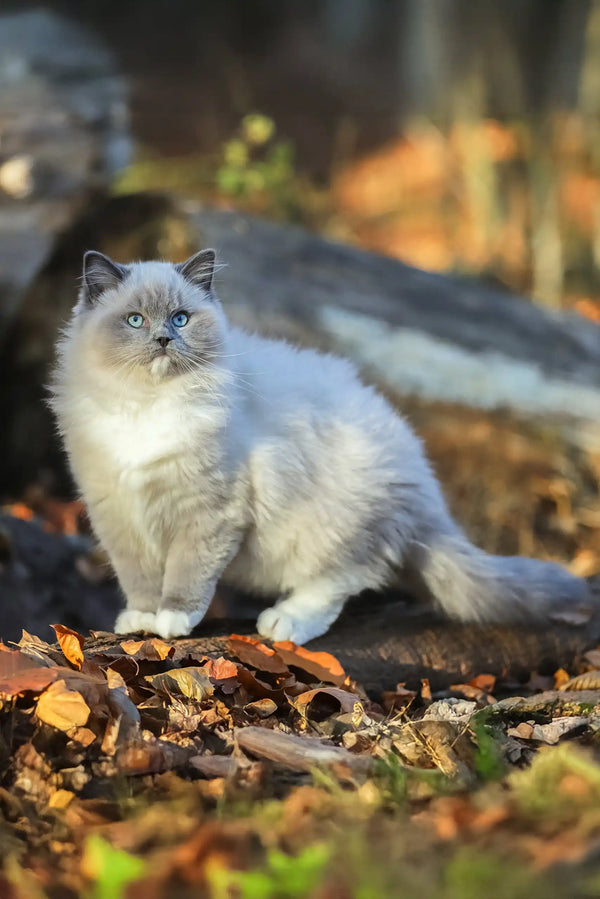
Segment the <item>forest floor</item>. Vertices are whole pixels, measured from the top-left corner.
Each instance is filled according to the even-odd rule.
[[[18,643],[0,644],[0,899],[184,899],[201,896],[210,899],[378,899],[401,896],[440,899],[574,899],[600,895],[600,647],[590,649],[566,670],[535,672],[517,683],[482,670],[477,678],[433,694],[428,682],[401,684],[384,694],[367,695],[333,656],[282,645],[273,649],[247,637],[231,635],[219,652],[194,651],[187,642],[97,634],[86,637],[57,625],[55,645],[26,632]],[[410,416],[424,433],[459,517],[488,550],[574,559],[572,570],[583,575],[598,570],[597,469],[497,417],[461,419],[439,407],[434,417],[415,404]],[[74,564],[60,559],[54,542],[78,539],[78,506],[29,498],[31,506],[12,506],[9,513],[28,519],[40,513],[43,524],[27,558],[14,552],[10,530],[0,530],[0,567],[14,579],[0,581],[0,616],[5,622],[27,620],[26,587],[45,583],[44,566]],[[114,587],[95,583],[95,569],[87,567],[78,581],[63,571],[65,597],[78,596],[79,620],[113,620]],[[35,629],[46,638],[47,600],[37,608]]]
[[[583,897],[600,895],[600,649],[587,652],[573,669],[545,677],[535,673],[523,685],[485,675],[433,696],[426,680],[415,691],[402,686],[373,698],[347,677],[335,657],[280,643],[273,649],[253,639],[232,635],[218,658],[155,638],[125,639],[102,633],[85,637],[58,625],[54,646],[26,632],[17,646],[0,645],[0,896],[15,899],[86,896],[91,899],[209,897],[360,899],[416,895],[444,899]]]

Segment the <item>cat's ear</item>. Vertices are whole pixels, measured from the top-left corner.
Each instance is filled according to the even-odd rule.
[[[213,279],[216,254],[213,249],[206,249],[197,253],[184,262],[180,263],[175,266],[178,272],[187,280],[193,284],[200,287],[207,292],[211,291]]]
[[[83,297],[85,304],[92,307],[103,292],[119,285],[127,275],[127,268],[115,262],[98,251],[88,251],[84,254],[83,265]]]

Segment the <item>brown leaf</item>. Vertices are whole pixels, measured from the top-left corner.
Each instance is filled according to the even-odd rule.
[[[214,686],[203,668],[189,668],[176,669],[145,677],[146,681],[152,685],[156,691],[168,697],[175,693],[200,702],[214,693]]]
[[[305,692],[289,701],[303,716],[319,720],[323,720],[333,714],[340,712],[346,713],[351,712],[360,715],[361,721],[364,712],[362,704],[355,694],[333,687],[321,687]]]
[[[285,664],[294,666],[312,675],[320,681],[341,686],[346,680],[346,673],[337,659],[332,655],[326,652],[314,652],[288,641],[273,643],[274,648]]]
[[[254,675],[251,671],[241,666],[238,671],[238,679],[251,696],[259,698],[268,698],[273,700],[279,706],[285,704],[286,698],[283,687],[272,687]]]
[[[249,665],[259,670],[276,674],[283,674],[288,673],[288,669],[279,654],[265,644],[254,638],[242,635],[232,634],[227,641],[229,651],[244,664]]]
[[[428,702],[432,701],[432,694],[429,679],[427,678],[421,678],[421,697],[423,701]]]
[[[35,660],[21,651],[9,649],[2,644],[0,648],[0,697],[9,698],[30,692],[36,694],[40,693],[56,680],[62,673],[58,667],[46,667],[44,663],[36,664]]]
[[[63,664],[65,660],[64,655],[49,644],[38,637],[29,633],[23,629],[21,638],[18,645],[19,650],[32,659],[36,664],[45,665],[51,667],[57,664]]]
[[[52,625],[51,626],[55,632],[62,651],[68,661],[77,669],[81,670],[84,659],[83,649],[85,638],[73,630],[60,624]]]
[[[277,709],[277,704],[271,699],[266,697],[249,703],[244,706],[244,710],[250,715],[254,715],[260,718],[266,718],[273,714]]]
[[[173,656],[176,649],[157,637],[144,640],[126,640],[121,642],[122,649],[130,656],[141,661],[162,661]]]
[[[87,724],[91,711],[80,692],[68,688],[64,680],[59,680],[54,683],[43,693],[38,701],[35,713],[40,720],[62,731],[68,731],[75,727],[82,727]]]

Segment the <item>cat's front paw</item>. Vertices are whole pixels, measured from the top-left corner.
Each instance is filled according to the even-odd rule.
[[[124,634],[144,632],[154,633],[156,615],[152,612],[145,612],[133,609],[124,609],[118,616],[116,620],[114,629],[116,634]]]
[[[317,625],[313,622],[292,615],[281,607],[274,606],[263,611],[259,616],[257,622],[257,629],[259,634],[270,639],[275,642],[280,641],[290,641],[301,645],[322,634],[326,629]]]
[[[195,613],[189,614],[179,610],[167,609],[163,609],[156,614],[154,626],[154,631],[164,639],[169,639],[181,636],[187,636],[193,629],[200,619],[202,615]]]

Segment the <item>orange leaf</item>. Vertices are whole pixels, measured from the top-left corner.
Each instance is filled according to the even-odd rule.
[[[233,662],[223,657],[215,659],[207,659],[202,666],[206,671],[209,677],[216,680],[225,680],[236,677],[238,672],[238,666]]]
[[[68,688],[64,680],[59,680],[52,684],[40,697],[38,701],[35,714],[42,721],[62,731],[68,731],[76,727],[83,727],[87,724],[91,711],[80,692]]]
[[[346,673],[337,659],[332,655],[326,652],[314,652],[297,645],[289,641],[274,642],[274,649],[287,665],[291,665],[307,672],[322,681],[332,683],[338,686],[342,685],[346,678]]]
[[[159,638],[152,638],[145,640],[126,640],[120,643],[123,650],[130,656],[141,661],[163,661],[173,655],[175,651],[174,647],[169,645]]]
[[[480,674],[474,678],[469,682],[471,686],[481,690],[486,693],[491,693],[495,687],[496,677],[491,674]]]
[[[59,624],[51,625],[55,632],[62,651],[68,661],[77,669],[81,670],[84,659],[83,649],[85,638],[74,630]]]
[[[242,635],[232,634],[227,641],[229,651],[244,663],[262,671],[278,674],[288,673],[288,669],[279,654],[257,639]]]

